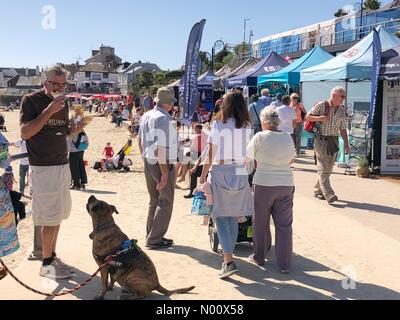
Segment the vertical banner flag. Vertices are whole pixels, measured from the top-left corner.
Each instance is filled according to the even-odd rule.
[[[380,73],[381,59],[382,47],[380,37],[378,32],[374,28],[373,35],[373,60],[372,67],[371,90],[371,99],[369,115],[368,124],[368,136],[369,140],[368,147],[368,153],[370,153],[372,149],[373,130],[375,117],[377,98],[379,78]]]
[[[199,94],[197,86],[197,81],[200,64],[200,59],[199,54],[201,43],[203,31],[206,21],[205,19],[204,19],[194,25],[191,31],[188,42],[185,66],[184,83],[184,116],[183,123],[186,125],[190,125],[192,116],[199,101]]]

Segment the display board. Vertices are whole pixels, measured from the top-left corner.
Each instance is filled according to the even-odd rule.
[[[397,81],[389,81],[385,80],[383,90],[383,107],[382,134],[381,166],[381,174],[400,174],[400,83]]]

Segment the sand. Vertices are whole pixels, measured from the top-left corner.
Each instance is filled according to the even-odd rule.
[[[167,237],[174,239],[176,244],[173,249],[162,251],[146,251],[156,265],[162,285],[170,289],[195,285],[196,289],[190,295],[174,296],[170,299],[223,300],[252,299],[364,299],[375,298],[400,299],[400,281],[396,267],[398,263],[387,263],[391,261],[400,261],[400,241],[394,237],[389,225],[398,224],[399,216],[395,213],[389,217],[378,212],[364,210],[365,216],[384,219],[391,218],[390,223],[375,227],[352,216],[355,211],[342,212],[312,198],[309,188],[315,179],[315,172],[296,171],[296,180],[299,185],[295,203],[294,270],[291,275],[283,276],[274,269],[274,256],[273,251],[265,271],[248,262],[247,258],[252,252],[250,244],[240,244],[235,253],[240,273],[227,281],[221,281],[217,277],[221,264],[221,257],[211,251],[206,227],[200,226],[201,218],[190,215],[191,201],[183,198],[187,190],[177,190],[173,216]],[[106,143],[110,141],[117,152],[130,136],[126,128],[116,128],[104,118],[95,118],[87,129],[90,145],[85,157],[89,164],[87,168],[89,183],[85,192],[72,191],[73,206],[71,216],[62,226],[57,253],[66,262],[76,267],[79,271],[75,281],[57,283],[44,281],[38,276],[40,262],[27,262],[26,257],[32,244],[33,230],[31,218],[26,219],[19,226],[21,249],[15,254],[4,259],[16,274],[31,285],[41,290],[58,292],[66,288],[73,288],[77,282],[82,282],[98,268],[91,255],[91,241],[88,236],[92,231],[91,219],[84,208],[88,198],[93,195],[116,206],[120,214],[115,216],[116,222],[129,237],[139,240],[139,245],[144,249],[147,212],[149,200],[143,172],[143,166],[136,142],[132,157],[134,163],[132,173],[100,173],[90,168],[99,158]],[[16,284],[10,276],[0,282],[0,299],[45,299],[32,293]],[[100,280],[98,276],[89,286],[73,294],[59,299],[91,299],[100,292]],[[7,127],[11,131],[5,135],[12,141],[18,138],[18,121],[19,111],[5,113]],[[342,286],[345,282],[349,264],[357,270],[357,290],[344,290]],[[395,208],[396,198],[389,195],[386,199],[386,206]],[[121,291],[117,289],[107,295],[107,299],[116,299]],[[399,187],[384,181],[378,181],[384,188]],[[315,169],[311,164],[296,164],[298,168]],[[155,293],[148,299],[168,299]],[[356,177],[348,177],[349,181],[360,184]],[[378,255],[378,259],[371,259],[370,252]],[[14,171],[18,174],[18,164],[14,163]],[[342,175],[335,186],[342,182]],[[376,239],[372,244],[369,239]]]

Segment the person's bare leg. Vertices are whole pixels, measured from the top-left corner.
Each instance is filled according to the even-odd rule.
[[[180,163],[176,163],[175,167],[176,165],[177,179],[181,177],[180,176],[179,174],[181,171],[182,164]]]
[[[224,262],[228,264],[229,263],[233,261],[233,254],[224,254]]]
[[[181,178],[177,181],[180,182],[184,182],[186,178],[186,175],[190,168],[190,165],[182,165],[182,171]]]
[[[58,237],[60,229],[60,225],[59,227],[58,225],[57,230],[54,235],[52,245],[52,253],[56,253],[56,249]]]
[[[58,232],[59,227],[42,227],[42,251],[43,259],[50,258],[52,257],[54,238],[55,236]]]

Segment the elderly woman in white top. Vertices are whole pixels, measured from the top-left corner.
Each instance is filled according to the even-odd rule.
[[[278,131],[280,121],[277,111],[266,108],[261,113],[261,119],[263,131],[255,136],[247,147],[248,158],[257,160],[257,171],[254,178],[254,192],[255,214],[253,221],[253,226],[254,254],[248,258],[260,266],[265,265],[265,253],[271,246],[270,218],[271,214],[274,221],[276,231],[275,242],[276,260],[279,271],[285,274],[290,272],[292,264],[292,253],[293,249],[292,236],[293,208],[293,202],[295,189],[293,175],[291,168],[291,164],[296,154],[293,141],[291,135],[287,133]]]
[[[254,202],[252,196],[245,165],[246,155],[246,147],[251,137],[252,132],[250,121],[250,117],[244,97],[240,92],[233,92],[228,94],[223,103],[220,118],[213,122],[211,131],[208,138],[209,148],[207,160],[203,167],[201,179],[201,183],[205,183],[208,173],[211,167],[210,178],[210,182],[212,187],[213,199],[212,219],[216,222],[218,236],[221,244],[224,256],[224,261],[222,266],[222,270],[219,276],[223,279],[227,278],[238,271],[233,259],[233,254],[238,236],[238,218],[254,214]]]

